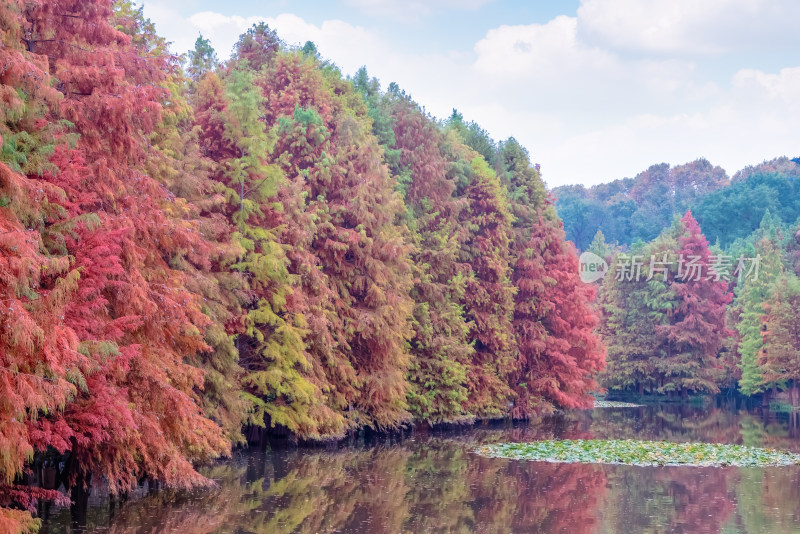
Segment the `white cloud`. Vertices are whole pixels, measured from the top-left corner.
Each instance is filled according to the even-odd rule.
[[[194,47],[194,43],[198,36],[197,29],[190,26],[187,21],[183,19],[178,10],[169,3],[153,2],[146,1],[143,6],[144,10],[144,15],[154,23],[159,34],[163,35],[172,43],[171,50],[175,53],[182,53]]]
[[[296,15],[287,13],[272,17],[253,16],[247,17],[222,15],[214,12],[199,12],[188,18],[189,24],[211,40],[221,57],[228,57],[239,36],[254,24],[261,22],[276,30],[280,38],[290,45],[301,45],[309,40],[315,43],[323,56],[334,59],[346,70],[350,70],[356,61],[355,69],[359,67],[365,50],[375,50],[379,45],[379,40],[373,33],[359,26],[355,26],[340,20],[326,20],[319,26],[309,23]]]
[[[446,9],[458,9],[475,10],[494,0],[408,0],[404,1],[390,0],[346,0],[346,3],[370,15],[377,16],[386,16],[405,21],[415,21],[430,16],[434,11]]]
[[[678,165],[703,156],[732,173],[744,166],[782,155],[796,156],[799,152],[795,125],[800,121],[800,109],[770,99],[766,92],[759,97],[750,93],[746,95],[734,89],[723,92],[717,98],[717,102],[692,113],[669,114],[660,112],[615,116],[606,114],[604,124],[591,128],[576,128],[572,121],[563,128],[549,130],[541,122],[538,128],[521,128],[517,138],[531,150],[534,159],[542,164],[546,181],[552,186],[568,183],[594,184],[634,175],[654,163],[665,162]],[[527,122],[532,115],[517,115],[516,123]]]
[[[310,39],[315,43],[323,56],[334,60],[347,72],[353,71],[365,63],[365,59],[373,59],[382,50],[382,44],[374,31],[339,20],[328,20],[317,26],[308,22],[293,14],[287,13],[272,17],[255,15],[246,17],[237,15],[229,16],[211,11],[196,12],[187,18],[183,18],[173,9],[157,2],[148,2],[145,6],[145,14],[155,23],[158,30],[166,33],[169,40],[173,42],[172,50],[177,53],[182,53],[194,47],[194,42],[200,34],[209,39],[221,60],[227,59],[240,35],[255,24],[264,22],[277,31],[280,38],[290,45],[301,45]]]
[[[248,17],[234,16],[227,16],[214,12],[206,11],[193,14],[187,21],[189,26],[194,29],[196,33],[200,33],[205,37],[210,39],[220,58],[228,58],[239,36],[254,24],[265,21],[265,17],[253,16]]]
[[[478,69],[488,74],[499,74],[507,77],[520,78],[530,77],[543,78],[542,73],[547,74],[557,70],[561,71],[582,69],[609,70],[616,70],[617,62],[613,56],[601,50],[586,47],[577,41],[576,35],[577,19],[565,16],[560,16],[545,24],[521,25],[515,26],[505,25],[488,31],[487,35],[474,46],[478,56],[475,65]]]
[[[579,133],[572,127],[569,134],[556,139],[540,141],[542,161],[546,178],[553,183],[578,183],[593,184],[627,176],[631,177],[651,164],[664,161],[673,164],[685,163],[702,156],[725,168],[730,175],[744,166],[782,155],[795,156],[800,153],[795,126],[800,120],[800,67],[773,74],[751,70],[738,72],[726,86],[717,90],[698,112],[670,114],[657,111],[629,116],[609,117],[609,122],[602,127]]]
[[[581,34],[588,39],[614,49],[644,53],[715,54],[727,51],[769,47],[800,45],[800,34],[795,27],[800,13],[800,3],[788,0],[582,0],[578,13]]]
[[[585,44],[580,40],[577,30],[579,20],[573,17],[560,16],[543,25],[537,24],[499,27],[491,30],[475,46],[476,57],[473,67],[487,86],[520,103],[524,114],[525,108],[558,109],[558,113],[576,120],[607,120],[600,111],[629,115],[648,111],[654,101],[666,103],[704,92],[714,92],[713,86],[705,85],[699,88],[694,78],[696,67],[692,61],[669,59],[624,59],[615,53]]]
[[[770,74],[754,69],[743,69],[737,72],[733,78],[734,86],[741,90],[759,93],[772,100],[782,101],[783,105],[794,107],[800,106],[800,67],[782,69],[778,74]]]
[[[350,74],[363,64],[385,84],[394,80],[431,113],[444,118],[455,107],[499,139],[513,135],[530,150],[533,160],[540,163],[549,186],[576,183],[592,184],[633,175],[656,162],[683,163],[703,156],[732,174],[741,167],[780,155],[798,156],[796,124],[800,124],[800,67],[771,69],[748,58],[749,65],[728,49],[736,45],[726,35],[751,8],[756,13],[786,13],[793,5],[771,2],[771,12],[760,0],[703,1],[699,7],[686,1],[585,0],[576,17],[559,16],[543,24],[505,25],[490,29],[470,50],[415,54],[395,45],[379,27],[364,27],[340,20],[327,20],[315,25],[289,12],[275,17],[229,16],[204,11],[182,20],[171,8],[145,5],[145,12],[183,49],[191,47],[199,31],[209,38],[222,58],[227,57],[239,34],[256,22],[264,21],[291,45],[313,40],[322,54]],[[720,54],[730,64],[724,72],[709,73],[710,60],[703,54]],[[746,35],[769,32],[757,17]],[[161,26],[157,16],[170,23]],[[649,12],[641,6],[653,4]],[[696,30],[705,24],[706,33]],[[731,13],[720,14],[725,6]]]
[[[634,2],[630,0],[585,0],[576,17],[560,16],[544,24],[505,26],[492,29],[475,46],[473,69],[489,80],[479,97],[504,104],[479,122],[498,136],[514,135],[530,149],[533,158],[542,164],[548,184],[595,183],[633,175],[656,162],[683,163],[703,156],[733,172],[747,164],[799,150],[791,131],[800,119],[800,68],[788,68],[775,75],[757,70],[741,70],[732,77],[714,79],[695,62],[706,53],[721,53],[729,43],[719,37],[725,34],[707,25],[708,35],[694,36],[687,15],[702,26],[719,16],[722,29],[736,26],[719,13],[721,2]],[[741,9],[728,17],[735,22],[747,18],[747,4],[759,14],[766,9],[760,2],[726,2],[724,7],[742,4]],[[606,40],[587,38],[586,26],[607,30]],[[653,49],[659,53],[628,54],[622,47],[643,52]],[[755,27],[749,34],[767,30],[748,20]],[[701,48],[692,55],[686,54],[693,46]],[[488,109],[476,102],[477,110]]]

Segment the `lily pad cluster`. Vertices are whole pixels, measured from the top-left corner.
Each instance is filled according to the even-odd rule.
[[[772,449],[750,447],[738,445],[699,443],[678,443],[658,441],[620,440],[550,440],[527,443],[504,443],[480,446],[475,452],[486,457],[566,463],[589,463],[620,464],[642,466],[725,466],[758,467],[800,465],[800,454]]]
[[[640,404],[636,404],[624,402],[612,401],[599,400],[595,400],[593,407],[596,408],[633,408],[643,406]]]

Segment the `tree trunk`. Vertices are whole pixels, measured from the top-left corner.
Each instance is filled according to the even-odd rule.
[[[88,503],[91,487],[91,474],[78,476],[75,483],[71,488],[70,497],[72,501],[70,508],[71,520],[73,529],[81,532],[85,529],[87,522]]]
[[[42,488],[51,490],[57,488],[57,475],[58,475],[56,467],[51,465],[45,465],[42,470]]]

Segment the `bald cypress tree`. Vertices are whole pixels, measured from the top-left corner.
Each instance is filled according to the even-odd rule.
[[[513,395],[509,379],[515,367],[517,348],[512,323],[514,288],[511,282],[511,216],[505,191],[496,175],[483,158],[475,155],[470,162],[469,168],[464,170],[468,183],[463,190],[467,205],[460,215],[460,221],[466,230],[460,257],[465,267],[466,282],[464,303],[466,314],[470,321],[470,338],[474,343],[475,351],[467,371],[467,382],[469,393],[467,408],[478,417],[498,417],[507,414]]]
[[[463,303],[466,279],[458,268],[460,245],[460,235],[457,222],[464,203],[455,197],[456,186],[448,173],[450,163],[441,150],[445,139],[435,123],[429,119],[407,98],[387,95],[386,100],[393,126],[392,143],[387,149],[397,151],[397,160],[392,169],[395,176],[408,178],[398,184],[404,195],[412,239],[415,281],[411,294],[415,303],[413,317],[414,336],[411,341],[409,405],[415,417],[430,423],[451,422],[469,420],[471,416],[464,408],[468,393],[466,387],[466,368],[474,350],[468,340],[469,326],[464,315]]]
[[[360,424],[383,428],[393,427],[409,419],[406,402],[408,358],[411,271],[406,227],[401,221],[402,201],[393,189],[387,170],[382,164],[380,150],[371,132],[367,109],[361,98],[336,71],[319,69],[315,58],[297,54],[280,54],[260,84],[267,103],[266,126],[276,132],[277,143],[272,160],[303,191],[304,199],[297,214],[286,213],[288,217],[308,218],[309,260],[324,275],[331,293],[324,304],[327,334],[311,346],[327,383],[328,401],[346,416],[348,425]],[[299,263],[291,267],[304,285],[303,291],[313,295],[319,291],[301,271]]]
[[[737,348],[741,373],[739,388],[743,394],[752,395],[764,390],[767,386],[762,367],[759,363],[764,347],[764,324],[767,312],[764,306],[774,292],[774,283],[783,271],[780,253],[775,243],[765,237],[756,243],[753,253],[762,258],[757,279],[755,276],[744,278],[734,302],[739,317],[735,327],[739,336]]]
[[[594,331],[599,320],[590,306],[597,290],[579,279],[578,258],[573,246],[565,241],[560,221],[551,221],[542,217],[531,229],[531,236],[524,249],[520,249],[513,278],[518,289],[514,317],[520,354],[515,384],[518,398],[512,414],[524,419],[549,408],[548,403],[562,408],[590,407],[593,401],[589,393],[599,388],[593,377],[605,367],[605,350]]]
[[[610,265],[608,274],[603,282],[598,300],[600,320],[598,332],[607,348],[606,367],[600,376],[600,383],[606,388],[640,393],[656,393],[661,384],[661,377],[656,371],[657,362],[666,354],[656,327],[667,324],[671,301],[664,298],[656,299],[651,297],[651,288],[646,279],[647,273],[638,279],[627,280],[616,275],[630,262],[630,256],[617,255]],[[657,281],[658,290],[663,296],[664,284]],[[632,255],[642,255],[642,249],[633,249]]]
[[[677,305],[671,314],[669,324],[657,327],[666,342],[666,354],[657,367],[665,377],[661,390],[665,392],[679,392],[684,395],[689,392],[714,393],[719,391],[713,376],[714,369],[718,367],[717,357],[725,339],[730,335],[726,325],[726,306],[733,300],[725,280],[715,280],[712,275],[695,276],[684,272],[689,276],[677,277],[669,282],[669,290],[677,300]],[[678,256],[687,260],[698,258],[703,265],[713,265],[707,241],[690,211],[681,220],[681,233],[678,239]]]
[[[0,3],[0,18],[4,30],[0,36],[0,64],[5,65],[0,74],[0,223],[0,452],[0,532],[34,532],[40,523],[32,517],[39,499],[55,499],[63,503],[69,500],[56,491],[16,485],[26,466],[38,450],[37,438],[41,433],[40,416],[50,413],[61,413],[78,392],[85,388],[86,375],[90,367],[86,357],[79,352],[80,339],[63,319],[67,307],[75,295],[79,275],[63,246],[65,235],[79,222],[65,208],[67,194],[64,189],[40,179],[59,170],[50,160],[55,150],[62,150],[70,139],[65,134],[65,124],[43,120],[47,112],[58,107],[61,97],[53,86],[47,59],[30,52],[24,44],[26,21],[24,17],[25,5],[21,2]]]
[[[149,138],[160,119],[169,62],[143,25],[140,30],[123,3],[118,20],[110,1],[66,2],[30,2],[15,14],[23,32],[18,36],[29,52],[34,50],[47,75],[36,79],[46,87],[56,86],[62,97],[43,111],[45,120],[79,136],[49,152],[49,166],[36,176],[53,208],[57,198],[61,208],[41,221],[44,251],[69,255],[76,274],[72,297],[62,301],[63,311],[53,317],[72,330],[87,370],[62,410],[51,410],[31,424],[30,441],[36,450],[54,450],[63,455],[65,486],[82,493],[94,477],[105,477],[112,492],[126,491],[144,475],[183,488],[208,482],[191,466],[193,461],[206,460],[228,452],[230,445],[217,425],[203,414],[199,392],[203,382],[203,370],[187,360],[208,349],[201,333],[209,321],[200,308],[198,296],[185,289],[186,274],[169,263],[180,243],[192,242],[200,255],[206,243],[172,208],[174,199],[165,187],[145,172],[144,159]],[[58,284],[56,275],[47,284]],[[82,367],[70,366],[74,374]]]
[[[238,254],[224,267],[246,274],[248,299],[237,334],[236,346],[239,364],[244,370],[240,380],[248,394],[246,398],[253,412],[248,421],[257,425],[280,426],[301,437],[318,438],[341,426],[341,418],[325,405],[320,385],[315,382],[313,368],[304,339],[308,332],[305,316],[290,303],[300,281],[288,271],[289,261],[280,238],[281,226],[274,214],[284,209],[277,197],[286,180],[279,166],[267,163],[276,143],[276,133],[267,131],[261,119],[264,113],[264,100],[260,89],[255,82],[256,73],[243,61],[221,80],[213,73],[208,74],[199,82],[195,98],[205,153],[216,160],[216,189],[227,201],[226,216],[233,228],[231,238],[238,248]]]
[[[779,276],[775,282],[771,297],[765,304],[766,315],[763,320],[765,327],[763,332],[764,346],[757,359],[761,371],[763,385],[789,388],[792,406],[800,405],[800,311],[800,280],[790,272]]]

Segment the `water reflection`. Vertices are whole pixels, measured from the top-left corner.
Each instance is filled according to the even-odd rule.
[[[642,467],[524,462],[484,458],[470,452],[477,444],[501,441],[529,441],[554,438],[626,438],[739,443],[800,451],[800,430],[789,417],[728,406],[670,406],[629,409],[601,409],[553,417],[534,425],[511,427],[488,427],[459,432],[419,434],[398,443],[362,444],[337,450],[246,450],[230,461],[206,471],[219,484],[214,490],[192,493],[159,492],[112,506],[100,499],[92,502],[85,528],[70,528],[69,509],[40,510],[48,518],[42,532],[179,533],[183,534],[240,533],[510,533],[621,533],[626,532],[675,533],[787,533],[800,531],[800,468],[741,469],[727,468]]]

